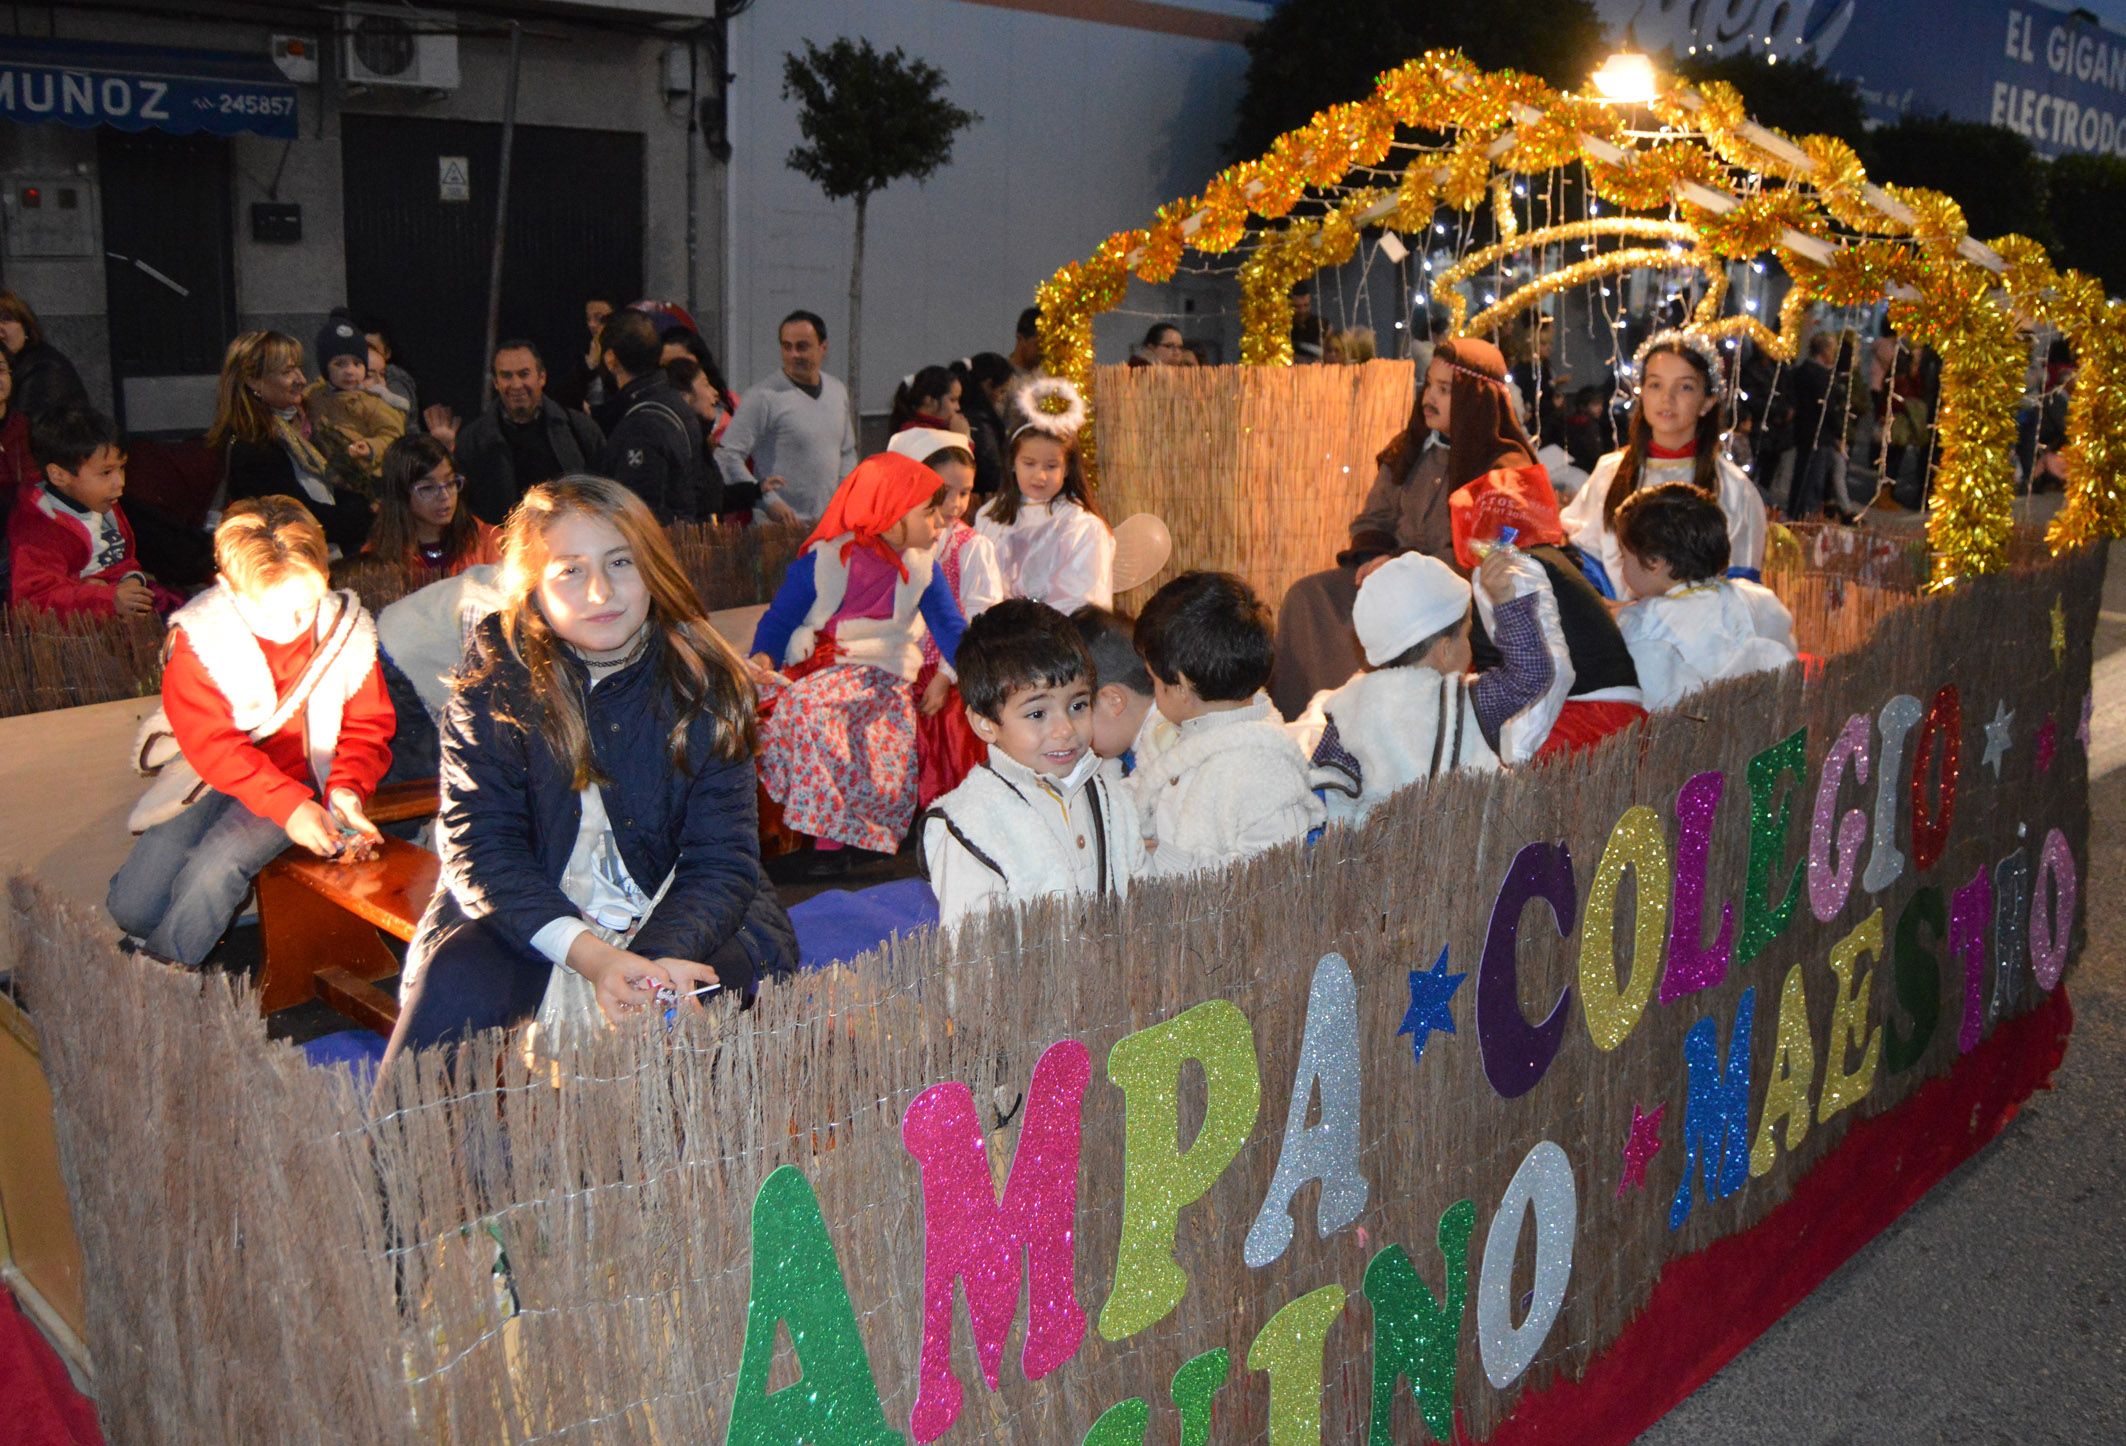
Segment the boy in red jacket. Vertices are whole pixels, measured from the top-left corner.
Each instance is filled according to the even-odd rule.
[[[293,842],[324,858],[366,857],[381,837],[363,810],[389,764],[395,717],[378,664],[374,624],[352,593],[328,593],[325,537],[313,516],[292,497],[268,496],[231,503],[214,535],[219,581],[173,615],[161,697],[170,733],[206,788],[196,802],[144,829],[110,887],[106,903],[111,915],[145,953],[192,967],[202,963],[236,914],[257,871]]]
[[[44,465],[41,485],[21,493],[8,529],[11,570],[10,600],[17,606],[35,606],[55,613],[128,618],[168,612],[182,601],[179,595],[156,584],[138,562],[133,533],[118,503],[125,486],[125,458],[112,420],[90,409],[67,407],[40,416],[31,427],[31,452]]]

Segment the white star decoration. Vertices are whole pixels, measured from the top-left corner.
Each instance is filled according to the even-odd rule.
[[[2012,738],[2011,725],[2014,714],[2006,709],[2005,700],[1998,702],[1993,720],[1985,725],[1986,746],[1981,766],[1991,767],[1997,780],[2000,776],[2001,761],[2011,745]]]

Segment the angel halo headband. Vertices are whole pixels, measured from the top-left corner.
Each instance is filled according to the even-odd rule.
[[[1725,368],[1720,354],[1711,339],[1700,333],[1682,329],[1668,329],[1654,333],[1633,353],[1632,376],[1643,381],[1646,361],[1656,349],[1679,346],[1689,351],[1704,363],[1712,382],[1713,394],[1724,397],[1728,388]]]
[[[1063,377],[1036,377],[1018,388],[1014,397],[1016,405],[1026,420],[1012,431],[1008,440],[1015,440],[1023,433],[1033,430],[1066,442],[1072,441],[1085,422],[1086,412],[1083,396],[1075,384]]]

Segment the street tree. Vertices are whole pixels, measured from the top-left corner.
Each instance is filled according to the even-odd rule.
[[[814,181],[830,201],[855,201],[854,252],[850,277],[847,374],[852,417],[856,411],[860,384],[861,307],[867,206],[871,197],[897,179],[914,179],[919,185],[950,161],[956,135],[982,117],[945,99],[945,75],[925,61],[909,58],[899,46],[882,53],[867,40],[843,37],[822,48],[807,40],[801,53],[785,53],[782,97],[798,100],[802,144],[790,151],[785,164]]]

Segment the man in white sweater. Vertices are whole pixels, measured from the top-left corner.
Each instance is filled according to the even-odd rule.
[[[714,455],[727,487],[759,486],[770,511],[786,510],[810,523],[820,518],[840,481],[855,469],[857,448],[846,387],[822,370],[827,347],[824,322],[814,313],[799,310],[784,319],[778,330],[782,370],[745,391]]]

